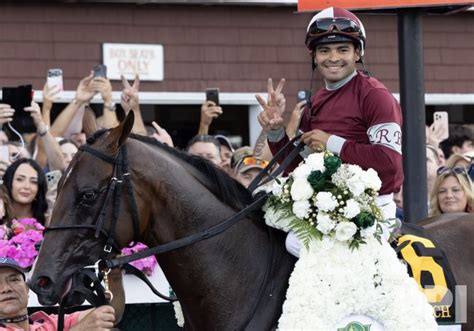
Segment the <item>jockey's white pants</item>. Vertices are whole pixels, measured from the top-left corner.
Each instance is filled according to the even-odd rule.
[[[385,195],[377,196],[377,204],[381,210],[385,219],[391,219],[395,218],[396,212],[396,205],[393,199],[393,194],[389,194]],[[301,242],[291,230],[287,235],[286,242],[286,248],[289,253],[299,258],[300,249],[302,245]],[[383,232],[382,236],[387,240],[389,240],[390,232],[386,226],[382,225]]]

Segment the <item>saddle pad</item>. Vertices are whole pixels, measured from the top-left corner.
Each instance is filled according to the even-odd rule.
[[[426,232],[422,227],[412,224],[404,223],[401,230],[401,235],[398,239],[395,244],[398,256],[406,262],[409,275],[414,278],[432,306],[438,324],[455,323],[456,302],[455,297],[456,282],[450,267],[446,256],[439,246]]]

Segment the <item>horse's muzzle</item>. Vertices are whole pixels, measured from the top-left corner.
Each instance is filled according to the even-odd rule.
[[[54,282],[47,276],[40,275],[40,276],[34,278],[30,280],[29,287],[37,294],[40,304],[47,306],[55,305],[58,301],[58,296],[54,292]]]

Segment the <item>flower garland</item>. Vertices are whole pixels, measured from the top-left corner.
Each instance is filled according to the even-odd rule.
[[[271,194],[264,209],[267,213],[266,220],[269,225],[288,230],[292,230],[308,249],[311,240],[320,239],[326,234],[340,241],[347,242],[351,248],[357,248],[369,238],[373,237],[380,238],[382,231],[381,224],[385,222],[376,203],[377,193],[381,186],[381,182],[374,169],[363,170],[357,165],[342,164],[340,159],[329,152],[324,153],[314,153],[308,156],[306,160],[294,170],[290,177],[280,179],[274,182]],[[278,214],[278,219],[270,221],[267,221]]]
[[[155,256],[151,256],[129,263],[143,272],[148,277],[152,276],[155,270],[157,265],[157,261]],[[125,256],[133,254],[139,252],[148,248],[147,246],[142,243],[138,243],[131,247],[126,247],[122,249],[121,254]]]
[[[43,239],[43,234],[44,228],[35,218],[25,218],[20,220],[13,219],[10,225],[4,224],[0,225],[0,256],[14,259],[22,268],[30,268],[33,264],[38,254],[38,251],[36,247]]]
[[[384,330],[402,330],[407,331],[438,330],[432,308],[414,280],[407,275],[406,267],[399,261],[394,251],[386,241],[379,243],[375,238],[367,239],[365,244],[354,250],[349,248],[347,244],[324,235],[322,240],[311,241],[308,249],[302,249],[300,257],[290,278],[288,290],[279,323],[279,330],[298,330],[302,329],[325,330],[337,330],[346,326],[340,324],[347,316],[358,315],[368,316],[383,325]]]
[[[340,323],[357,315],[367,316],[373,319],[386,330],[437,330],[432,308],[414,280],[409,277],[406,268],[398,259],[395,253],[386,241],[381,240],[382,228],[388,221],[383,220],[382,214],[376,203],[376,197],[382,183],[373,169],[364,170],[355,165],[343,164],[340,159],[329,152],[312,154],[294,170],[288,178],[283,178],[274,183],[271,193],[264,208],[266,224],[286,231],[293,231],[304,245],[289,281],[289,286],[279,322],[279,330],[299,329],[335,330],[346,327]]]

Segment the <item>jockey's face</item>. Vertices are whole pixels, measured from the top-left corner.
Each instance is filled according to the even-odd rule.
[[[351,74],[356,70],[356,61],[360,60],[359,49],[356,50],[353,43],[349,42],[343,42],[339,43],[318,45],[315,50],[314,60],[320,73],[326,81],[332,83],[337,82],[345,78]]]

